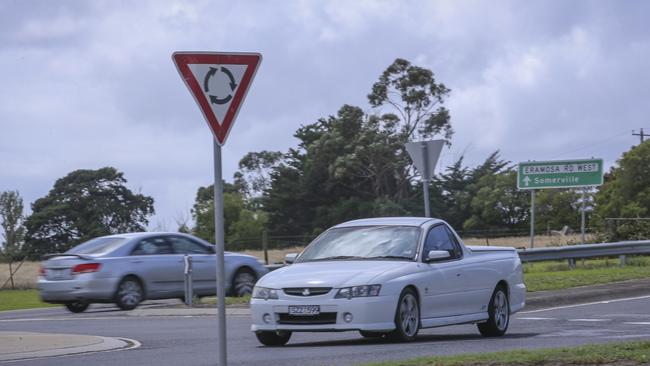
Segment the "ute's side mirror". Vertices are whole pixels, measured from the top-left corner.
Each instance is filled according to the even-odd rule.
[[[432,250],[427,253],[427,254],[424,260],[428,262],[433,261],[447,259],[451,258],[451,254],[447,251],[443,250]]]
[[[285,255],[285,259],[284,259],[286,264],[290,264],[294,263],[298,255],[298,253],[290,253]]]

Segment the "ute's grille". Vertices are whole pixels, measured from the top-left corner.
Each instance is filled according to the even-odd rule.
[[[332,324],[336,324],[337,312],[326,312],[315,315],[290,315],[287,313],[279,313],[278,315],[279,317],[278,324],[303,325],[315,325]]]
[[[327,294],[331,291],[331,288],[317,287],[312,287],[306,288],[284,288],[283,290],[285,294],[293,296],[315,296]]]

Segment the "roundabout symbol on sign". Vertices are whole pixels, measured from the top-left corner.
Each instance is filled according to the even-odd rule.
[[[209,98],[211,103],[221,105],[228,103],[232,98],[237,85],[235,82],[235,78],[230,70],[222,66],[219,69],[214,67],[210,67],[204,79],[204,90],[207,94]],[[219,98],[219,97],[215,95],[209,94],[209,82],[210,78],[214,76],[219,70],[228,77],[230,81],[229,85],[231,90],[230,94],[223,98]]]

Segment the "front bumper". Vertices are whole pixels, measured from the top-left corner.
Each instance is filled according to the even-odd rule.
[[[44,302],[55,303],[60,303],[72,301],[101,302],[110,302],[113,298],[117,284],[117,278],[91,278],[91,274],[82,274],[73,279],[67,280],[48,280],[43,277],[39,278],[37,285],[41,298]]]
[[[348,299],[335,299],[329,295],[316,296],[308,298],[304,297],[281,295],[281,299],[273,300],[251,299],[251,312],[252,320],[251,331],[271,331],[284,330],[296,332],[341,331],[359,330],[370,331],[390,331],[395,329],[394,317],[398,299],[391,296],[363,297]],[[294,322],[297,318],[303,324],[289,324],[293,320],[287,320],[289,305],[319,305],[321,314],[327,314],[329,319],[292,316]],[[268,323],[264,321],[264,314],[269,314],[271,319]],[[351,321],[346,321],[344,316],[351,313],[352,317]],[[310,324],[312,318],[316,322],[327,322],[327,324]]]

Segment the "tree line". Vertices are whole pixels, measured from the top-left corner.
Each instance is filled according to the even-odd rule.
[[[405,149],[406,142],[443,137],[449,146],[453,138],[451,116],[444,104],[451,90],[436,80],[433,72],[398,58],[380,76],[367,95],[368,107],[344,105],[334,114],[301,126],[294,134],[298,144],[285,152],[273,151],[250,152],[242,158],[231,183],[224,182],[224,224],[228,249],[244,249],[265,230],[275,236],[299,235],[313,237],[334,224],[353,219],[380,216],[422,216],[421,182]],[[48,194],[32,203],[32,214],[24,218],[22,199],[17,190],[0,193],[0,217],[3,233],[2,251],[5,256],[37,258],[45,253],[60,252],[93,237],[123,232],[145,231],[154,212],[154,198],[127,189],[125,176],[112,166],[95,170],[76,170],[57,180]],[[503,230],[526,233],[530,222],[530,194],[516,189],[516,166],[495,151],[477,166],[466,166],[463,156],[448,166],[429,183],[432,215],[443,219],[465,233]],[[650,237],[650,222],[641,220],[609,220],[613,218],[648,218],[650,207],[650,143],[646,142],[627,151],[605,176],[605,185],[588,191],[586,197],[590,226],[596,229],[602,240],[642,239]],[[550,189],[538,191],[536,199],[536,230],[542,232],[550,228],[579,227],[582,192],[574,189]],[[181,224],[178,231],[188,232],[214,242],[213,186],[198,187],[191,213],[193,225]]]

